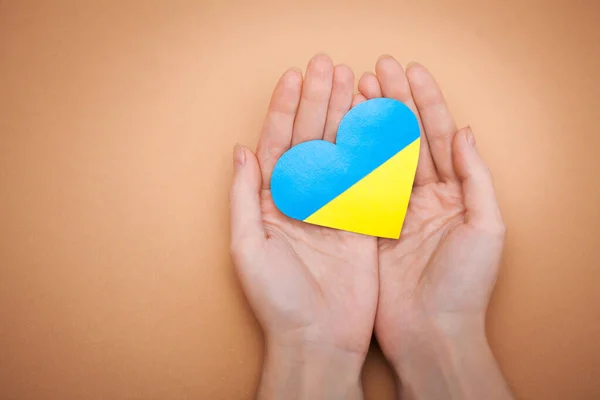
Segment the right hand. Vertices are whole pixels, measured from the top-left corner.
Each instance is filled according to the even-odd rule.
[[[497,276],[505,235],[505,228],[497,203],[490,171],[477,150],[471,128],[458,130],[437,84],[427,69],[417,64],[410,65],[405,73],[399,63],[391,57],[381,57],[376,66],[377,75],[365,74],[359,82],[360,95],[354,102],[377,97],[390,97],[403,102],[418,116],[422,131],[419,162],[409,207],[399,240],[379,239],[380,292],[375,328],[378,341],[386,357],[392,362],[404,383],[427,398],[426,391],[416,380],[425,378],[424,386],[434,376],[423,378],[414,367],[431,362],[437,366],[455,356],[447,353],[467,351],[489,356],[488,361],[495,365],[485,338],[484,326],[487,307]],[[452,398],[450,388],[439,391],[441,397]],[[468,360],[461,352],[459,363]],[[485,398],[493,398],[487,393],[479,393]],[[450,387],[460,382],[446,382]],[[447,370],[442,375],[448,376]]]

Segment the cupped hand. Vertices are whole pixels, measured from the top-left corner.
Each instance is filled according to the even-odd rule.
[[[377,339],[384,353],[396,368],[407,375],[412,373],[406,364],[416,365],[427,362],[424,358],[437,356],[436,351],[450,351],[449,341],[470,341],[474,345],[469,351],[479,352],[479,344],[486,346],[484,330],[485,314],[497,275],[505,236],[505,228],[497,203],[490,171],[479,154],[470,128],[458,129],[433,77],[422,65],[412,64],[405,71],[395,59],[385,55],[376,63],[376,74],[366,73],[359,81],[360,94],[355,97],[353,104],[372,98],[381,97],[394,98],[406,104],[418,116],[421,127],[421,144],[419,161],[408,211],[399,240],[380,239],[378,243],[379,251],[380,289],[375,328]],[[418,353],[419,359],[410,356]]]
[[[304,81],[300,71],[293,69],[282,75],[274,90],[256,153],[237,145],[234,155],[235,174],[231,188],[231,251],[237,273],[245,293],[264,332],[266,343],[266,370],[263,374],[261,391],[265,397],[277,390],[278,383],[269,370],[311,365],[306,381],[318,379],[325,386],[334,384],[344,386],[348,381],[356,390],[361,367],[367,352],[372,334],[377,302],[378,285],[377,242],[375,238],[321,227],[290,219],[278,211],[271,198],[270,181],[274,165],[282,154],[292,146],[305,141],[322,139],[334,142],[339,122],[352,105],[354,78],[352,71],[344,65],[335,66],[327,56],[317,55],[309,62]],[[308,396],[314,398],[327,398],[360,396],[357,390],[350,394],[347,388],[324,388],[321,394]],[[288,397],[293,392],[288,381]]]

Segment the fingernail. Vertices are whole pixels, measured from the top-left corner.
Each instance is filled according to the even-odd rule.
[[[235,167],[240,167],[244,166],[246,161],[246,157],[245,152],[242,146],[238,144],[236,144],[234,148],[234,163]]]
[[[470,146],[473,148],[476,146],[476,141],[470,126],[468,126],[467,128],[466,137],[467,135],[467,140]]]

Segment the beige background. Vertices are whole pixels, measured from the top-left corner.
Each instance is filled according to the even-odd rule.
[[[600,4],[597,0],[531,1],[523,0],[333,1],[260,3],[249,1],[0,1],[0,396],[4,399],[250,399],[257,383],[261,362],[261,334],[237,284],[228,255],[228,215],[227,192],[231,171],[230,151],[236,142],[255,145],[272,86],[282,71],[291,66],[303,67],[311,55],[322,50],[361,73],[372,68],[379,53],[391,53],[402,61],[420,60],[437,75],[460,125],[472,124],[480,147],[493,170],[509,232],[504,265],[489,313],[488,336],[512,387],[522,399],[600,399],[600,211],[600,131],[598,122],[600,102]],[[375,351],[368,358],[363,379],[369,399],[392,399],[394,383],[381,355]]]

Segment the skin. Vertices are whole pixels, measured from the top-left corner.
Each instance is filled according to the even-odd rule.
[[[375,333],[382,350],[395,369],[401,384],[402,398],[444,398],[503,399],[512,398],[485,338],[485,315],[497,276],[505,237],[505,228],[496,199],[491,173],[477,151],[473,134],[470,128],[458,130],[439,87],[427,69],[418,64],[410,64],[406,72],[394,58],[383,55],[376,64],[376,74],[364,74],[359,83],[360,96],[353,100],[355,104],[368,99],[379,97],[393,98],[406,104],[418,116],[422,129],[420,157],[408,211],[399,240],[380,239],[378,243],[380,287]]]
[[[300,71],[290,69],[281,77],[274,90],[255,157],[249,149],[237,146],[234,153],[235,175],[231,190],[232,256],[245,293],[265,334],[266,344],[265,366],[259,390],[259,398],[310,398],[314,399],[357,398],[362,397],[359,380],[360,371],[370,344],[377,304],[378,288],[377,244],[376,238],[315,226],[287,218],[273,205],[269,183],[274,166],[279,157],[293,145],[309,140],[322,139],[333,141],[341,118],[351,107],[354,79],[353,72],[345,65],[334,66],[329,56],[317,55],[309,63],[304,81]]]
[[[354,75],[346,65],[334,66],[329,56],[317,55],[309,62],[304,80],[299,70],[291,69],[282,76],[274,90],[256,153],[237,145],[234,152],[235,171],[231,189],[231,251],[238,277],[265,335],[265,360],[258,393],[259,399],[362,399],[359,376],[374,329],[382,350],[397,372],[402,398],[445,399],[512,398],[485,339],[484,324],[486,309],[497,275],[504,238],[504,227],[495,196],[490,172],[477,152],[470,129],[457,130],[436,82],[425,68],[414,63],[405,72],[397,61],[386,55],[377,62],[376,74],[367,73],[359,80],[359,94],[352,96]],[[381,96],[401,100],[417,114],[422,128],[421,152],[412,197],[400,240],[384,240],[312,225],[289,219],[280,213],[272,202],[269,183],[275,162],[289,147],[307,140],[321,139],[333,141],[341,118],[356,103]]]

